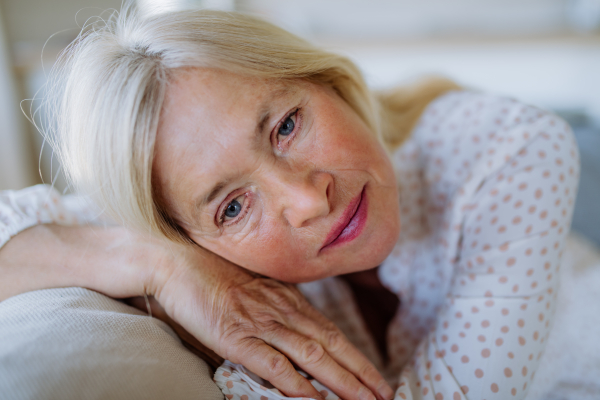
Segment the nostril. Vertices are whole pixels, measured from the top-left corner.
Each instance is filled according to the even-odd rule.
[[[324,181],[326,182],[325,194],[327,202],[328,209],[329,211],[331,210],[332,200],[334,192],[334,185],[335,185],[334,181],[333,176],[328,173],[326,173]]]
[[[326,190],[326,196],[329,206],[331,206],[331,200],[330,202],[332,191],[332,189],[333,181],[332,181],[328,183]]]

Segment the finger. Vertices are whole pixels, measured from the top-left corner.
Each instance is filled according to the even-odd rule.
[[[281,328],[271,330],[265,340],[286,355],[305,371],[317,378],[323,384],[333,391],[340,397],[347,400],[377,400],[371,391],[363,384],[351,373],[346,369],[342,367],[330,356],[322,345],[317,341],[281,326]]]
[[[292,330],[319,342],[336,362],[354,375],[382,400],[388,400],[393,398],[394,392],[375,367],[359,350],[355,348],[338,328],[322,314],[308,303],[297,287],[287,284],[287,289],[296,294],[295,299],[301,301],[292,310],[296,312],[285,312],[285,325]]]
[[[394,393],[392,389],[375,367],[366,356],[355,347],[336,326],[316,310],[312,309],[308,316],[300,314],[289,316],[289,322],[298,333],[314,340],[321,344],[325,350],[339,365],[347,370],[355,376],[381,399],[389,400],[393,398]]]
[[[313,387],[309,381],[298,373],[286,356],[282,354],[267,344],[263,340],[256,338],[247,338],[233,347],[231,354],[235,354],[235,358],[230,358],[230,361],[241,364],[262,378],[268,381],[288,397],[306,397],[314,399],[323,400],[323,398],[317,390]]]

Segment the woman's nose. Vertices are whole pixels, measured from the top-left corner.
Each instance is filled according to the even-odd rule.
[[[330,210],[329,196],[330,198],[333,182],[333,178],[329,173],[323,172],[315,172],[302,179],[296,179],[287,182],[284,186],[284,191],[279,199],[280,203],[283,207],[283,215],[291,226],[298,228],[306,226],[312,220],[319,217],[328,215]]]

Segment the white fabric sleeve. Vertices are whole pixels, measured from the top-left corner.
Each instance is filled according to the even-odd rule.
[[[409,365],[403,370],[396,399],[524,399],[537,369],[549,335],[555,310],[560,262],[570,226],[579,173],[578,150],[569,126],[554,115],[546,114],[532,124],[522,124],[503,135],[506,142],[527,134],[526,145],[507,155],[504,165],[478,183],[467,207],[463,208],[460,247],[450,290],[434,328],[420,344]],[[489,151],[502,150],[502,144]]]
[[[48,185],[38,185],[15,191],[10,190],[0,191],[0,248],[21,231],[36,225],[53,223],[68,226],[83,225],[87,223],[96,223],[101,221],[101,211],[86,197],[75,195],[60,195],[58,191]]]

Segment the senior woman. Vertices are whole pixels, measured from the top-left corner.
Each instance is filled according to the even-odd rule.
[[[39,187],[3,194],[0,261],[0,299],[35,289],[81,285],[116,298],[152,295],[184,338],[190,335],[227,361],[216,371],[215,380],[229,399],[298,397],[358,399],[391,398],[438,399],[524,398],[543,351],[553,315],[560,258],[570,223],[578,175],[577,149],[568,126],[554,115],[509,99],[461,90],[443,79],[378,95],[368,91],[356,67],[348,59],[325,52],[270,24],[248,16],[204,10],[169,13],[145,19],[125,10],[102,25],[85,30],[63,55],[49,92],[57,96],[48,108],[56,122],[51,127],[63,165],[78,191],[92,199],[82,203]],[[98,209],[120,225],[100,228],[89,225],[100,220]],[[316,311],[292,284],[305,282],[301,287]],[[294,369],[292,362],[316,379]],[[394,394],[380,373],[394,386]]]

